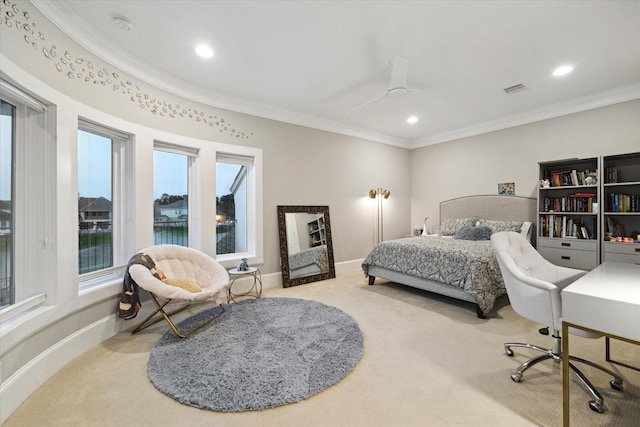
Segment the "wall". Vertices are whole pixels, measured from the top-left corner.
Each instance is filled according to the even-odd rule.
[[[538,162],[571,158],[580,158],[640,151],[640,99],[546,120],[413,150],[411,156],[411,224],[421,225],[425,216],[429,217],[428,226],[431,232],[439,223],[439,201],[470,195],[497,194],[497,183],[514,182],[516,196],[536,197],[538,178]]]
[[[410,197],[410,150],[229,111],[179,98],[167,91],[147,85],[101,61],[58,30],[31,6],[29,16],[44,38],[25,43],[24,33],[0,23],[0,77],[55,105],[55,154],[58,165],[55,187],[56,212],[52,214],[56,237],[50,258],[56,273],[47,276],[56,292],[48,297],[47,304],[32,315],[0,324],[1,345],[0,350],[0,423],[44,381],[76,356],[133,324],[115,318],[117,303],[117,284],[90,295],[79,295],[72,254],[78,247],[73,235],[77,195],[74,191],[74,136],[79,116],[135,135],[137,157],[146,158],[152,150],[154,137],[166,142],[185,137],[208,141],[263,149],[263,219],[264,263],[260,266],[266,283],[274,284],[281,280],[277,223],[277,205],[328,205],[330,209],[335,261],[338,265],[357,266],[373,246],[375,223],[375,205],[367,196],[369,189],[380,186],[391,189],[392,195],[385,207],[385,235],[391,238],[403,236],[408,228]],[[136,218],[152,218],[150,178],[152,171],[150,162],[135,170],[136,193],[144,196],[135,201]],[[152,238],[151,230],[137,228],[133,237],[136,249],[148,245]],[[58,71],[58,60],[67,51],[77,72],[72,79],[67,72]],[[156,105],[164,105],[186,109],[188,114],[170,116]],[[101,68],[109,71],[93,80],[86,80],[89,61],[95,76]],[[55,45],[58,59],[50,59],[43,54],[44,49],[50,52]],[[30,3],[20,1],[20,8],[30,8]],[[216,243],[202,242],[204,247],[214,247]],[[149,311],[151,304],[145,303],[142,311]],[[212,124],[204,124],[202,116]]]
[[[23,39],[24,34],[0,25],[0,75],[56,103],[59,123],[77,123],[77,115],[83,111],[122,130],[137,129],[140,154],[152,148],[154,130],[176,135],[263,149],[264,264],[260,266],[267,280],[279,278],[279,251],[276,206],[281,205],[328,205],[330,210],[335,261],[353,267],[373,248],[376,213],[375,201],[368,198],[368,189],[382,187],[391,190],[391,197],[384,201],[385,239],[401,237],[409,233],[411,224],[421,225],[424,216],[430,216],[430,225],[438,221],[438,203],[442,200],[473,194],[495,194],[498,182],[515,182],[517,195],[533,196],[537,180],[537,161],[640,150],[640,134],[637,122],[640,115],[640,100],[410,151],[378,143],[228,111],[188,101],[119,72],[118,87],[70,77],[56,69],[55,62],[43,56],[43,47],[57,46],[59,56],[67,51],[86,62],[89,57],[98,69],[109,67],[59,31],[32,8],[29,13],[46,37],[35,49]],[[39,385],[76,356],[130,325],[114,318],[117,295],[106,291],[100,299],[87,305],[77,293],[73,272],[62,272],[54,278],[65,291],[63,300],[45,309],[37,322],[23,322],[11,327],[11,346],[3,342],[0,354],[1,372],[0,399],[2,406],[0,423]],[[75,153],[68,149],[73,130],[67,126],[57,131],[60,173],[55,196],[61,205],[56,215],[58,232],[62,239],[66,229],[73,229],[72,209],[76,195],[67,193],[73,178],[69,166]],[[171,118],[160,109],[153,113],[138,101],[150,95],[149,101],[161,99],[168,105],[188,107],[188,114]],[[137,230],[135,238],[139,248],[151,238],[149,230]],[[136,171],[138,183],[148,182],[149,166]],[[143,215],[152,208],[144,201],[137,201],[136,211]],[[55,261],[60,267],[68,260],[60,248]],[[197,117],[214,117],[215,126],[205,125]],[[29,7],[29,2],[18,2],[23,7]]]

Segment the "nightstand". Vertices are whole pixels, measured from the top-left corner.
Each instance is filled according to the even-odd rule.
[[[235,268],[228,271],[230,278],[230,282],[227,294],[229,303],[230,301],[237,302],[235,298],[246,297],[252,297],[254,300],[260,298],[262,293],[262,284],[261,273],[259,269],[254,267],[249,267],[248,270],[239,270]],[[253,279],[251,286],[247,291],[239,293],[233,293],[233,287],[236,281],[247,276],[249,280]]]

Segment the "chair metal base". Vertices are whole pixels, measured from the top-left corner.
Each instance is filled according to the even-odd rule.
[[[222,315],[226,310],[222,302],[220,306],[222,309],[221,313],[208,320],[194,329],[186,333],[179,330],[171,319],[170,317],[190,307],[190,305],[186,305],[170,313],[165,312],[164,307],[174,300],[172,299],[167,299],[161,304],[153,293],[147,290],[147,292],[154,303],[157,309],[141,322],[142,323],[132,330],[132,335],[155,324],[163,319],[168,323],[172,331],[180,338],[186,338],[203,328]],[[153,317],[158,313],[162,316],[152,320]]]
[[[561,338],[558,330],[554,330],[553,337],[553,349],[547,349],[534,345],[523,343],[505,343],[504,346],[506,355],[512,357],[514,353],[511,348],[516,347],[526,348],[543,353],[521,364],[515,371],[511,373],[511,379],[515,382],[520,382],[524,372],[529,368],[545,360],[552,359],[556,362],[560,362],[562,358],[561,345]],[[588,360],[573,356],[569,356],[569,367],[578,377],[592,397],[589,403],[589,407],[594,411],[600,413],[604,412],[604,399],[599,392],[580,370],[571,361],[582,363],[598,369],[614,377],[610,382],[610,386],[617,391],[623,391],[623,379],[614,372],[602,366]]]

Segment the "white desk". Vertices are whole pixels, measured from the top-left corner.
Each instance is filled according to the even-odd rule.
[[[562,290],[562,302],[563,324],[562,336],[563,346],[563,426],[569,426],[569,368],[568,364],[569,346],[569,339],[568,328],[572,327],[598,333],[624,341],[630,342],[640,345],[640,265],[624,263],[606,262]]]

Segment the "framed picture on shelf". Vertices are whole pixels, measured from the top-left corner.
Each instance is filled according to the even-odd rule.
[[[498,186],[498,194],[500,195],[504,195],[513,196],[515,193],[515,183],[499,183]]]

